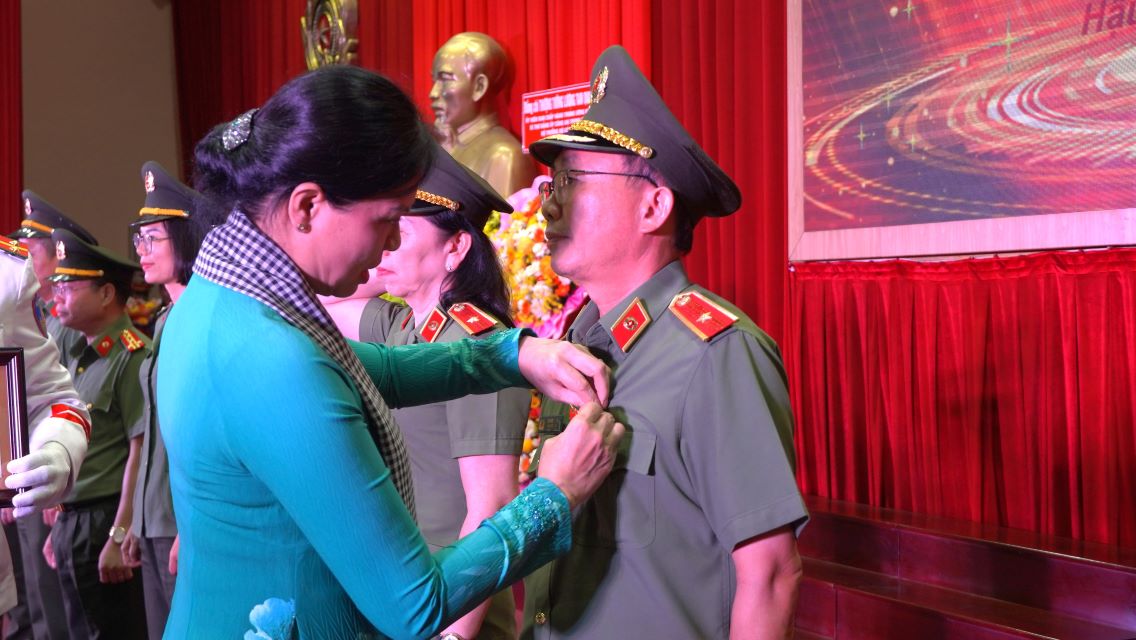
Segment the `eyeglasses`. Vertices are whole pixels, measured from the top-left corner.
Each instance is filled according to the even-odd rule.
[[[653,186],[658,187],[657,182],[648,176],[640,174],[569,169],[563,169],[554,173],[551,181],[543,182],[539,185],[538,190],[542,200],[542,205],[555,195],[558,204],[562,203],[561,196],[570,184],[580,175],[594,175],[621,176],[631,178],[639,178],[650,182]]]
[[[153,249],[153,242],[169,241],[169,238],[150,234],[144,234],[135,232],[132,237],[133,246],[140,255],[147,255],[151,253]]]
[[[78,291],[88,288],[93,282],[89,280],[80,280],[78,281],[65,281],[52,284],[52,290],[53,294],[62,296],[69,297]]]

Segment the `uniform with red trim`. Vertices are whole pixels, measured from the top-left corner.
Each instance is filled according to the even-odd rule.
[[[108,554],[115,554],[130,525],[129,509],[119,505],[133,504],[134,484],[123,485],[125,476],[135,477],[144,430],[144,401],[140,381],[140,367],[150,352],[150,340],[134,327],[124,307],[138,265],[104,248],[87,243],[65,229],[56,229],[52,235],[58,263],[53,277],[60,322],[82,334],[84,339],[67,346],[61,357],[91,418],[91,435],[87,455],[71,491],[64,496],[52,539],[57,560],[70,570],[58,573],[67,609],[82,612],[80,616],[68,616],[71,637],[86,637],[94,628],[100,636],[129,639],[147,637],[141,575],[136,569],[129,580],[108,584],[95,579]]]

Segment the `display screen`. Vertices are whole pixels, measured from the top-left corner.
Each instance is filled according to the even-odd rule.
[[[1011,1],[931,0],[803,0],[801,7],[804,191],[804,229],[817,231],[1073,212],[1108,211],[1136,207],[1136,0]]]

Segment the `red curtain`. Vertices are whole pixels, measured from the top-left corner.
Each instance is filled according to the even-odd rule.
[[[652,38],[654,69],[651,79],[665,101],[693,136],[738,184],[744,197],[741,211],[722,219],[704,219],[697,228],[694,249],[685,262],[692,279],[731,300],[780,343],[784,337],[787,251],[786,92],[785,2],[754,2],[750,0],[654,0]]]
[[[483,31],[499,41],[514,63],[513,81],[501,98],[509,127],[515,131],[520,120],[520,93],[588,80],[592,61],[608,44],[623,43],[648,75],[651,69],[650,0],[587,0],[572,3],[536,0],[509,3],[492,0],[443,0],[409,3],[402,0],[359,2],[358,31],[358,64],[390,76],[414,97],[424,112],[428,113],[433,54],[444,41],[460,31]],[[193,146],[211,127],[265,101],[282,83],[305,70],[299,22],[306,8],[305,0],[174,0],[174,26],[180,109],[181,139],[184,158],[191,159]]]
[[[807,493],[874,505],[975,521],[1110,544],[1136,546],[1136,287],[1136,250],[1109,250],[935,263],[910,262],[797,264],[791,278],[791,334],[785,351],[796,408],[800,484]]]
[[[299,22],[306,9],[306,0],[174,0],[173,17],[180,125],[179,132],[185,178],[190,174],[194,146],[212,127],[264,102],[287,80],[306,70]]]
[[[15,229],[19,224],[23,214],[20,196],[23,186],[22,117],[21,28],[20,2],[0,2],[0,232],[7,232]]]

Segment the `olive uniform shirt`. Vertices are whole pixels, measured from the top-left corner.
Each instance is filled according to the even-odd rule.
[[[87,404],[92,426],[89,447],[74,488],[63,503],[71,503],[112,496],[121,493],[125,465],[129,452],[129,438],[142,413],[143,401],[139,379],[139,368],[143,360],[150,352],[150,340],[134,328],[128,316],[124,314],[91,344],[84,340],[73,343],[63,357],[63,364],[68,369],[81,400]]]
[[[445,402],[392,410],[403,436],[411,464],[419,526],[432,551],[436,551],[457,541],[467,513],[466,499],[457,458],[480,455],[520,455],[532,393],[528,389],[510,388],[496,393],[473,395]],[[409,307],[378,298],[366,304],[360,320],[360,340],[396,346],[426,341]],[[515,638],[515,607],[511,591],[507,589],[494,595],[478,638]],[[439,307],[433,317],[444,319],[433,342],[451,342],[467,338],[483,338],[505,328],[499,322],[490,330],[472,336]]]
[[[790,524],[799,532],[808,517],[794,477],[793,424],[784,373],[777,345],[734,306],[692,284],[678,261],[668,264],[602,318],[593,302],[581,311],[566,338],[587,347],[612,368],[613,391],[608,410],[628,428],[611,474],[589,501],[577,509],[571,552],[527,577],[524,637],[545,639],[562,637],[727,638],[736,579],[731,552],[740,542]],[[736,322],[704,341],[667,307],[682,292],[697,292],[737,317]],[[566,405],[546,399],[539,424],[543,438],[561,432],[570,417]],[[639,298],[649,320],[625,324],[636,330],[618,329],[634,300]]]
[[[143,402],[143,409],[138,421],[131,430],[130,438],[141,436],[143,440],[136,487],[134,497],[131,529],[137,536],[148,538],[175,537],[177,533],[170,487],[167,455],[157,418],[158,414],[155,395],[157,366],[157,358],[161,341],[161,333],[168,315],[169,305],[159,313],[155,323],[155,337],[151,346],[151,353],[141,362],[139,379]]]

